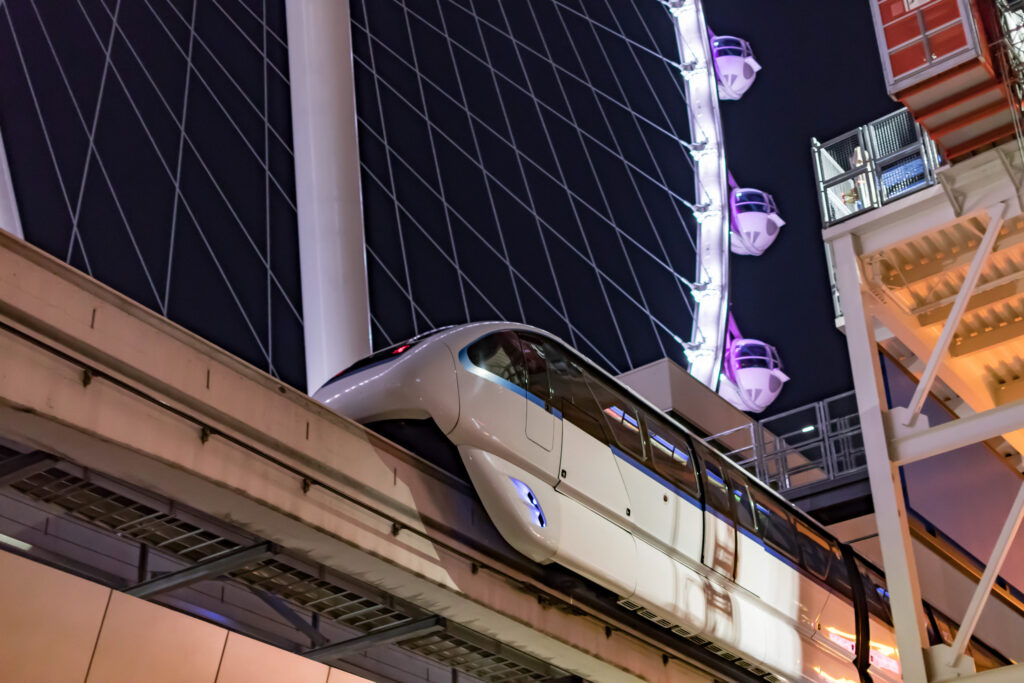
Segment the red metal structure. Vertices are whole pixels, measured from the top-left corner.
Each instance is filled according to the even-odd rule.
[[[1003,38],[993,0],[872,0],[871,7],[888,93],[907,107],[935,141],[944,159],[952,160],[987,145],[1005,140],[1014,134],[1013,118],[1017,108],[1008,90],[1008,80],[989,47]]]

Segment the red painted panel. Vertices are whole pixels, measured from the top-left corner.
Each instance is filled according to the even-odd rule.
[[[906,7],[904,0],[880,0],[879,10],[882,23],[884,25],[906,14],[907,14]]]
[[[931,31],[939,27],[961,18],[957,0],[942,0],[925,7],[921,12],[925,26],[926,31]]]
[[[925,65],[927,62],[923,41],[920,41],[890,54],[890,61],[893,77],[898,77],[910,71]]]
[[[918,20],[916,15],[911,15],[890,24],[885,27],[884,31],[886,43],[889,50],[895,47],[911,41],[915,39],[920,39],[921,34]]]
[[[929,36],[928,38],[933,58],[938,58],[961,49],[967,45],[967,37],[962,24],[959,24]]]

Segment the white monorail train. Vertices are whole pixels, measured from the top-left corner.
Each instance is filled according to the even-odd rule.
[[[371,426],[421,421],[456,446],[472,483],[498,530],[511,546],[536,562],[560,564],[616,593],[620,604],[766,678],[830,682],[866,680],[900,680],[900,669],[883,576],[875,569],[762,484],[553,336],[531,327],[507,323],[479,323],[441,329],[375,353],[336,376],[314,395],[334,411]],[[1005,660],[975,641],[971,645],[976,659]]]

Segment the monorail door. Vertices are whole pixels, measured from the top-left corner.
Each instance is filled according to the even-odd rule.
[[[705,497],[704,526],[704,539],[702,557],[703,563],[712,569],[730,579],[734,577],[736,566],[736,526],[728,483],[721,463],[715,455],[701,443],[695,443],[695,448],[700,458]]]

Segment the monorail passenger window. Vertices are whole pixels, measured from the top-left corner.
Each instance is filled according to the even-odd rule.
[[[796,542],[794,529],[788,513],[782,504],[766,493],[755,490],[753,492],[758,525],[762,531],[764,539],[775,548],[794,560],[798,558],[799,554]]]
[[[653,413],[643,412],[643,419],[646,427],[649,451],[651,455],[653,467],[657,473],[671,484],[699,500],[700,496],[695,469],[689,446],[683,435],[679,433],[662,418]]]
[[[858,566],[866,595],[869,611],[884,623],[892,624],[891,610],[889,604],[889,596],[884,578],[876,571],[872,569],[858,559]]]
[[[619,392],[614,391],[599,379],[588,375],[587,382],[593,393],[613,441],[610,445],[615,446],[641,463],[648,461],[643,448],[642,436],[635,406]]]
[[[849,579],[849,574],[844,557],[840,548],[835,542],[830,543],[832,559],[831,560],[829,573],[827,579],[830,588],[849,599],[852,599],[852,591]]]
[[[730,489],[723,472],[721,462],[707,447],[698,442],[695,446],[696,451],[701,457],[702,468],[704,473],[705,504],[732,518],[733,517],[730,495]]]
[[[587,433],[605,443],[609,443],[609,439],[602,424],[603,420],[600,409],[588,385],[582,364],[576,361],[566,352],[546,340],[543,347],[551,388],[551,404],[563,413],[564,418]]]
[[[519,333],[523,353],[525,369],[527,377],[527,391],[545,403],[545,407],[550,405],[550,387],[547,368],[545,342],[541,339],[532,335]]]
[[[825,580],[829,569],[831,549],[827,540],[823,538],[806,524],[797,519],[796,524],[797,535],[803,561],[803,566],[821,580]]]
[[[493,333],[476,341],[468,347],[467,354],[471,363],[523,389],[527,387],[527,379],[519,340],[513,331]]]
[[[744,528],[756,533],[757,529],[754,514],[753,502],[748,489],[745,477],[740,473],[727,468],[726,473],[732,495],[737,522]]]

